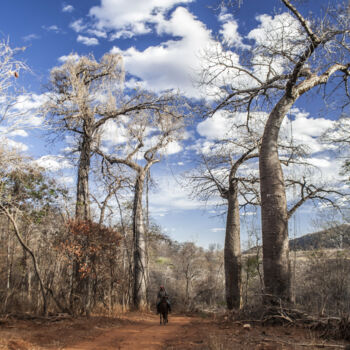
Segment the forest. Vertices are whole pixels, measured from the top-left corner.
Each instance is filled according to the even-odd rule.
[[[165,286],[172,305],[168,326],[189,322],[186,316],[203,317],[204,321],[199,321],[201,333],[182,334],[185,339],[200,339],[211,330],[213,335],[203,343],[172,342],[166,349],[292,349],[293,341],[256,340],[253,346],[246,334],[253,334],[255,325],[264,335],[269,326],[303,328],[317,332],[313,344],[305,340],[310,348],[326,347],[345,348],[350,339],[350,228],[348,220],[350,162],[349,158],[350,128],[349,118],[350,28],[349,4],[338,1],[319,15],[303,13],[299,1],[281,0],[282,12],[274,15],[279,24],[249,45],[235,45],[220,36],[201,56],[202,68],[196,87],[206,96],[199,99],[191,98],[174,89],[158,92],[142,85],[132,86],[122,53],[110,51],[98,59],[91,54],[67,56],[65,61],[51,69],[45,83],[42,101],[31,113],[42,121],[43,137],[51,144],[67,141],[64,160],[74,174],[74,183],[70,188],[49,169],[42,167],[34,157],[13,147],[4,139],[0,145],[0,336],[0,349],[55,349],[55,344],[30,347],[18,340],[9,340],[6,328],[12,320],[34,322],[83,322],[91,327],[98,316],[99,328],[130,314],[131,322],[139,322],[138,318],[156,314],[156,297],[160,286]],[[212,244],[205,248],[192,241],[175,241],[152,217],[151,193],[157,190],[157,181],[153,174],[158,165],[170,159],[173,150],[181,144],[194,151],[191,167],[182,173],[179,182],[189,195],[188,199],[215,205],[225,224],[224,245]],[[21,78],[31,73],[31,69],[21,57],[24,48],[12,47],[10,40],[0,40],[0,114],[2,130],[26,130],[23,111],[18,108],[23,96],[32,93],[21,86]],[[330,150],[327,160],[336,157],[342,165],[336,181],[322,179],[321,171],[311,155],[318,154],[294,134],[292,123],[297,119],[299,101],[312,101],[322,99],[321,121],[329,115],[335,116],[323,133],[310,139],[322,150]],[[199,144],[189,136],[201,122],[210,121],[214,124],[221,119],[227,122],[226,131],[209,144]],[[295,238],[298,214],[306,207],[319,215],[312,234]],[[236,343],[224,336],[218,324],[243,328]],[[233,11],[241,3],[233,1],[220,5]],[[273,347],[258,347],[265,341]]]

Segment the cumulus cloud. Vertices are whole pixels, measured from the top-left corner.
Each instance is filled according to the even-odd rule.
[[[207,119],[202,122],[198,123],[197,127],[197,131],[199,135],[206,138],[210,140],[217,140],[224,139],[232,126],[233,122],[233,117],[224,111],[219,111],[213,115],[213,117]]]
[[[24,125],[28,127],[40,127],[43,122],[43,118],[36,114],[37,109],[47,100],[48,96],[45,94],[30,94],[24,95],[19,96],[17,102],[13,108],[13,113],[15,117],[15,124],[19,126],[20,125]]]
[[[151,214],[160,212],[165,213],[172,210],[192,210],[203,209],[205,206],[205,204],[199,200],[195,199],[190,199],[190,192],[181,185],[174,177],[165,176],[157,178],[157,191],[150,193],[150,208]],[[206,204],[209,205],[214,204],[211,202]]]
[[[104,31],[96,29],[87,29],[86,32],[87,33],[94,36],[101,38],[107,38],[107,33]]]
[[[193,86],[193,79],[194,71],[200,70],[199,56],[207,47],[211,42],[211,32],[185,8],[179,6],[171,15],[170,19],[166,19],[162,16],[159,16],[156,28],[159,35],[164,34],[179,38],[176,40],[169,40],[157,46],[150,46],[142,52],[134,47],[124,50],[114,47],[111,51],[123,54],[126,70],[144,81],[144,87],[159,91],[174,88],[183,91],[189,96],[196,97],[200,96],[198,89]]]
[[[95,37],[107,39],[107,35],[106,31],[97,29],[95,28],[89,28],[89,25],[83,22],[85,21],[81,18],[71,23],[70,26],[75,32],[80,33],[85,33],[91,36],[95,36]]]
[[[82,32],[87,29],[87,25],[83,23],[83,19],[81,18],[71,23],[70,26],[74,31],[78,33]]]
[[[17,129],[19,130],[14,130],[9,133],[8,135],[11,137],[11,136],[14,137],[18,136],[23,137],[27,137],[28,135],[28,134],[25,130],[21,129]]]
[[[64,55],[58,58],[58,61],[62,63],[64,63],[68,61],[69,60],[78,61],[80,59],[80,55],[79,55],[75,53],[72,53],[68,55]]]
[[[82,36],[83,35],[78,35],[77,40],[77,42],[79,42],[85,45],[90,46],[94,46],[99,44],[99,43],[98,39],[90,37]]]
[[[309,113],[305,111],[302,111],[297,108],[293,108],[291,111],[291,115],[294,117],[292,121],[288,118],[285,118],[282,127],[282,133],[294,134],[288,136],[290,137],[292,136],[295,143],[305,145],[310,153],[312,154],[332,149],[335,147],[329,144],[323,143],[321,142],[320,137],[324,132],[333,126],[335,122],[331,120],[324,118],[319,117],[315,118],[311,117]]]
[[[28,150],[28,146],[25,144],[21,142],[15,141],[6,137],[1,137],[0,140],[0,144],[6,145],[7,148],[15,150],[19,152],[25,152]]]
[[[34,162],[34,163],[43,168],[49,171],[55,172],[62,169],[70,168],[73,166],[72,165],[64,156],[46,155],[47,156],[43,156]]]
[[[276,75],[281,74],[286,70],[290,62],[287,58],[282,55],[276,55],[271,58],[269,54],[267,63],[265,52],[267,47],[272,52],[288,52],[288,57],[294,57],[299,54],[304,49],[305,41],[305,34],[301,29],[300,22],[289,13],[283,13],[273,17],[266,14],[255,17],[260,23],[257,27],[250,31],[246,38],[254,41],[257,48],[253,61],[256,65],[254,69],[257,76],[264,77],[268,74],[272,73]]]
[[[237,22],[232,15],[233,14],[229,14],[224,11],[225,12],[221,12],[219,16],[219,20],[222,24],[221,28],[219,32],[222,37],[224,43],[230,46],[234,46],[239,47],[245,49],[249,48],[249,45],[244,44],[243,41],[243,37],[239,34],[238,29],[238,24]]]
[[[74,11],[74,7],[71,5],[63,5],[62,10],[62,12],[66,12],[70,13]]]
[[[120,123],[114,122],[116,121],[108,120],[102,127],[102,132],[101,137],[102,141],[104,141],[112,145],[115,145],[125,143],[128,139],[128,133],[126,127]]]
[[[157,22],[159,13],[160,15],[171,9],[176,5],[183,3],[189,3],[194,0],[136,0],[132,1],[126,0],[102,0],[100,6],[95,6],[91,8],[89,14],[95,18],[96,22],[96,27],[99,29],[104,29],[113,30],[117,32],[122,31],[127,31],[135,35],[145,34],[151,32],[151,24]]]
[[[263,112],[259,112],[251,113],[249,122],[250,134],[245,126],[247,122],[247,113],[234,113],[224,110],[219,110],[210,118],[208,118],[197,124],[197,131],[200,136],[212,141],[229,139],[232,140],[242,140],[247,137],[254,137],[258,138],[262,134],[267,113]]]
[[[37,109],[46,101],[47,95],[25,94],[17,97],[16,101],[6,112],[6,117],[3,121],[0,127],[0,131],[1,135],[8,137],[12,137],[19,136],[26,137],[27,135],[25,129],[40,128],[43,123],[43,118],[40,116],[38,116]],[[19,147],[22,149],[24,147]]]
[[[175,154],[181,152],[183,148],[181,144],[177,141],[173,141],[169,143],[162,151],[165,155],[170,155]]]

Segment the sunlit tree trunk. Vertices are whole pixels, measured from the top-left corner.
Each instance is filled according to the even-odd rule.
[[[230,184],[228,192],[228,209],[226,225],[226,229],[224,253],[225,279],[225,286],[227,309],[240,309],[242,305],[242,293],[241,270],[242,269],[241,262],[240,231],[239,205],[238,200],[238,184],[236,180]]]
[[[91,216],[90,210],[89,187],[89,178],[91,155],[91,139],[89,134],[83,136],[83,139],[81,143],[80,155],[77,182],[76,207],[76,219],[85,220],[90,220]]]
[[[280,99],[269,116],[265,129],[261,145],[259,166],[260,170],[261,207],[262,225],[263,255],[264,283],[265,287],[266,301],[271,302],[275,302],[277,297],[287,301],[291,299],[291,276],[289,256],[288,225],[288,215],[284,179],[282,170],[278,154],[278,140],[279,132],[283,119],[294,103],[295,99],[285,96]]]

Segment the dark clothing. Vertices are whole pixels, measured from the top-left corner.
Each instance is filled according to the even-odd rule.
[[[157,313],[159,313],[159,305],[163,297],[165,297],[167,301],[168,305],[169,312],[171,312],[171,307],[169,297],[166,291],[165,290],[165,289],[158,291],[157,300],[157,304],[156,302],[157,309]]]
[[[166,291],[165,290],[161,290],[158,292],[157,299],[160,300],[164,297],[168,297],[168,295]]]

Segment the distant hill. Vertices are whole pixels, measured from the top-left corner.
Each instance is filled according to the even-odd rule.
[[[346,248],[350,248],[350,224],[344,224],[338,226],[317,232],[304,235],[295,239],[290,239],[290,250],[308,250],[317,249]]]
[[[304,251],[316,249],[350,249],[350,224],[344,224],[338,226],[327,229],[317,232],[304,235],[300,237],[294,239],[290,239],[289,244],[290,250]],[[251,254],[256,252],[256,246],[244,251],[244,254]]]

